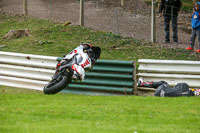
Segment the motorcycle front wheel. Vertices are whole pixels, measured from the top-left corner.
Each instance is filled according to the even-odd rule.
[[[65,88],[69,83],[70,81],[68,80],[70,80],[68,76],[64,75],[65,76],[58,77],[60,78],[53,81],[51,81],[46,85],[45,86],[43,90],[44,94],[55,94],[59,92]]]

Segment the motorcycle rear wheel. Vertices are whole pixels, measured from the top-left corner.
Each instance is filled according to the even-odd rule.
[[[69,83],[70,82],[68,76],[64,75],[65,76],[59,77],[59,80],[57,81],[51,81],[46,85],[45,86],[43,90],[44,94],[55,94],[59,92],[65,88]]]

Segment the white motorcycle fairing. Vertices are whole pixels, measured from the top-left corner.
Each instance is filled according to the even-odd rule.
[[[73,64],[72,67],[72,68],[74,71],[74,73],[72,77],[74,79],[78,79],[79,76],[80,78],[80,80],[84,80],[85,75],[85,71],[84,68],[91,68],[92,66],[91,60],[87,53],[86,54],[83,50],[84,47],[81,45],[79,46],[68,54],[69,55],[67,55],[63,58],[66,59],[76,58],[77,64]]]

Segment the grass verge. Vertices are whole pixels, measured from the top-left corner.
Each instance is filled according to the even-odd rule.
[[[34,92],[23,90],[5,87],[0,87],[0,129],[1,133],[44,133],[42,132],[55,133],[66,132],[77,133],[81,132],[86,133],[135,133],[133,132],[142,133],[198,133],[200,130],[199,126],[200,124],[200,115],[199,117],[200,109],[200,99],[196,97],[164,98],[152,97],[124,96],[95,96],[73,95],[66,94],[48,95],[44,95],[39,92]]]

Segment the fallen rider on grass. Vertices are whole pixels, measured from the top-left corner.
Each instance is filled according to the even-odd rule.
[[[175,86],[174,87],[170,87],[168,83],[164,81],[154,82],[153,81],[149,82],[144,82],[142,78],[140,78],[138,82],[137,86],[140,87],[155,88],[156,90],[154,94],[156,96],[165,97],[169,97],[186,96],[199,96],[200,90],[199,88],[189,89],[189,87],[187,83],[179,83]]]

